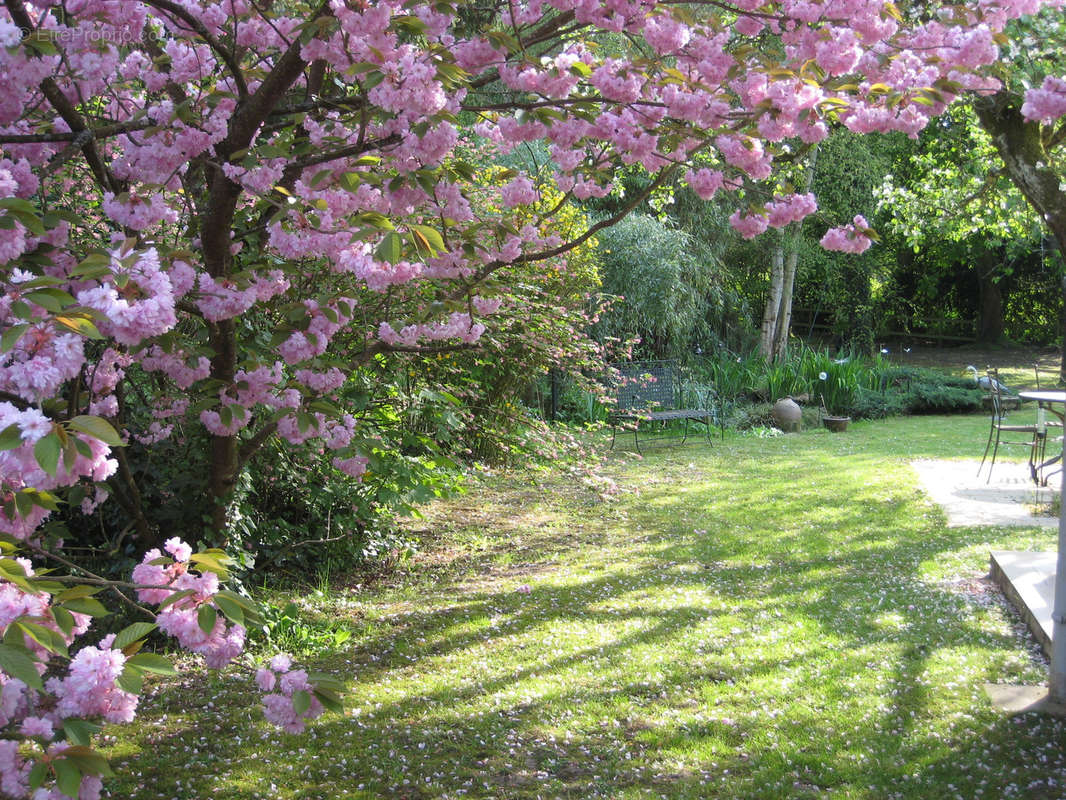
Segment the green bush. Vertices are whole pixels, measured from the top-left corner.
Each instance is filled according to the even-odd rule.
[[[860,387],[856,392],[851,405],[851,416],[856,419],[881,419],[891,416],[902,415],[908,413],[908,400],[906,395],[895,391],[889,391],[883,392]]]
[[[971,385],[964,387],[947,381],[924,380],[913,383],[907,395],[907,413],[914,414],[953,413],[961,413],[979,410],[982,405],[983,393]]]

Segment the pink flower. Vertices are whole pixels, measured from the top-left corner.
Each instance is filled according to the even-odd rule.
[[[524,175],[515,178],[501,189],[501,198],[505,207],[511,208],[520,205],[533,204],[538,198],[532,180]]]
[[[1066,115],[1066,79],[1052,76],[1046,76],[1041,86],[1037,88],[1028,89],[1025,93],[1025,98],[1021,111],[1023,116],[1029,120],[1050,123],[1057,119]]]
[[[730,216],[729,221],[730,225],[745,239],[750,239],[762,233],[767,229],[769,222],[767,217],[758,213],[750,213],[742,214],[739,209]]]
[[[871,247],[872,241],[867,234],[870,229],[867,222],[863,216],[857,214],[851,224],[833,228],[826,232],[820,241],[821,246],[827,250],[859,254]]]
[[[257,685],[262,691],[267,692],[273,690],[276,682],[276,674],[269,669],[263,668],[259,668],[256,673],[255,680]]]

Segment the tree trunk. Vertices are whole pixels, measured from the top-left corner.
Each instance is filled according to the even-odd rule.
[[[802,234],[802,223],[794,222],[785,227],[778,240],[773,253],[773,270],[770,295],[764,315],[760,353],[771,360],[782,361],[786,358],[791,322],[791,314],[799,245]],[[803,191],[809,193],[813,184],[819,146],[816,142],[808,157]],[[780,285],[775,293],[774,281],[780,269]],[[772,318],[772,324],[768,332],[768,321]],[[787,241],[787,255],[784,249]]]
[[[988,344],[998,343],[1004,339],[1004,301],[999,282],[995,278],[995,273],[1000,265],[995,253],[986,250],[976,265],[979,299],[977,337],[978,342]]]
[[[776,237],[771,254],[771,276],[769,293],[765,307],[761,330],[759,352],[764,358],[771,359],[774,354],[774,345],[778,324],[784,281],[784,249],[781,237]]]
[[[1060,253],[1066,253],[1066,192],[1061,187],[1061,177],[1052,166],[1054,162],[1045,148],[1044,132],[1038,123],[1026,121],[1020,113],[1020,98],[1005,91],[988,96],[974,98],[974,107],[981,125],[990,136],[1003,162],[1010,179],[1044,220],[1054,239]],[[1063,340],[1062,372],[1066,376],[1066,339]]]
[[[228,513],[233,491],[236,485],[240,464],[237,435],[223,436],[211,435],[208,489],[210,503],[210,533],[212,546],[225,547],[228,542]],[[236,371],[237,355],[236,327],[230,319],[213,324],[211,328],[211,343],[215,353],[211,361],[211,376],[226,385],[232,385]]]
[[[775,361],[784,361],[787,356],[788,341],[790,332],[793,294],[796,271],[798,263],[798,246],[794,240],[785,258],[784,269],[784,277],[776,330],[774,339],[772,356]]]

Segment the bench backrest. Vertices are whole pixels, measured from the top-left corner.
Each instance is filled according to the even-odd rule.
[[[616,411],[639,410],[671,410],[676,409],[678,386],[676,361],[643,361],[617,364],[621,377],[616,393]]]

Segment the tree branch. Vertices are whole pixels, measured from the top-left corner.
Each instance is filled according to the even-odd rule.
[[[195,17],[183,7],[169,0],[144,0],[145,4],[155,8],[159,11],[171,14],[187,24],[189,28],[199,35],[226,65],[232,75],[237,88],[239,97],[243,100],[248,97],[248,88],[241,69],[232,52],[226,50],[222,45],[207,29],[200,20]]]
[[[21,144],[73,142],[88,133],[94,139],[101,139],[132,132],[144,130],[157,124],[144,118],[120,123],[113,123],[94,128],[84,128],[78,131],[32,134],[0,134],[0,144]]]
[[[87,129],[84,119],[73,104],[59,87],[53,78],[49,77],[42,81],[39,88],[47,100],[63,119],[75,135]],[[94,138],[84,144],[82,151],[97,183],[116,194],[122,192],[122,187],[106,167],[97,149]],[[20,0],[4,0],[13,22],[26,32],[27,38],[36,28]]]

